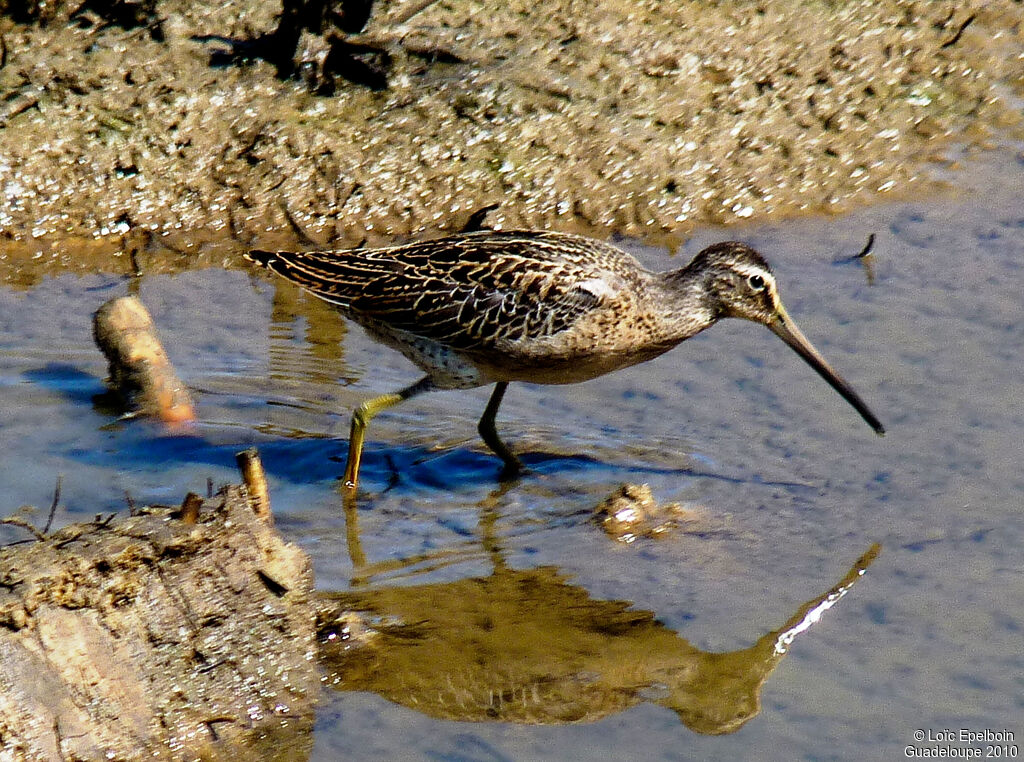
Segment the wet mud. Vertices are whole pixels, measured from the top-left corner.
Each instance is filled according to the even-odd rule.
[[[244,487],[231,487],[204,501],[191,494],[180,509],[146,507],[65,527],[51,534],[33,528],[33,541],[0,547],[0,754],[11,760],[236,759],[241,749],[261,759],[302,759],[307,751],[320,680],[314,660],[312,578],[308,555],[285,540],[252,510]]]
[[[26,279],[25,271],[87,267],[130,272],[137,252],[159,252],[162,265],[172,267],[205,255],[207,261],[232,260],[245,245],[349,245],[459,229],[477,208],[497,203],[491,224],[621,233],[653,239],[683,237],[695,224],[846,208],[882,193],[906,192],[923,182],[922,168],[952,135],[984,144],[991,130],[1019,122],[1012,95],[1024,77],[1021,49],[1024,9],[1016,2],[698,3],[552,0],[512,4],[395,2],[374,4],[364,26],[345,18],[313,35],[314,23],[280,34],[290,16],[273,3],[97,2],[82,4],[5,4],[0,26],[4,52],[0,78],[0,233],[14,240],[3,247],[4,280]],[[371,87],[335,64],[330,89],[310,80],[302,58],[318,38],[322,45],[377,51],[381,80]],[[273,56],[247,54],[245,45],[286,38],[296,49]]]

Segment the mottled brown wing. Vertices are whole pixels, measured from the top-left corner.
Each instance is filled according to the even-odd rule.
[[[548,233],[488,231],[389,248],[323,252],[250,252],[249,258],[291,280],[357,318],[363,316],[396,329],[434,340],[457,349],[475,349],[524,338],[542,338],[568,329],[590,311],[599,307],[621,277],[600,264],[610,253],[605,245],[582,238]],[[612,248],[615,258],[624,255]]]

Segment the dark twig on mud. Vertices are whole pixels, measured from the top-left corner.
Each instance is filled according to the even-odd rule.
[[[285,201],[281,200],[279,205],[287,223],[291,229],[299,239],[301,241],[310,246],[316,247],[320,245],[317,241],[310,237],[294,217],[290,209]]]
[[[435,3],[438,0],[420,0],[417,2],[410,2],[410,7],[404,10],[393,19],[393,24],[396,26],[406,23],[415,16]]]
[[[962,35],[967,28],[976,18],[976,14],[971,14],[960,26],[955,33],[952,38],[942,44],[940,48],[947,48],[956,44],[960,39]]]
[[[214,727],[215,723],[233,723],[238,721],[238,718],[230,715],[221,715],[223,716],[212,717],[203,721],[203,723],[207,726],[211,736],[215,742],[220,739]]]

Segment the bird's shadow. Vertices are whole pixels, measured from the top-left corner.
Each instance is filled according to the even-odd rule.
[[[501,461],[481,446],[469,442],[442,449],[403,445],[377,445],[364,450],[359,479],[368,493],[429,489],[451,491],[499,482],[509,485],[540,479],[554,479],[573,484],[590,483],[616,484],[626,480],[642,480],[663,477],[682,479],[708,479],[734,485],[753,483],[787,489],[809,488],[804,482],[766,479],[756,475],[730,474],[699,465],[685,453],[680,453],[680,465],[675,467],[657,466],[638,461],[625,462],[603,459],[586,453],[557,451],[553,449],[519,451],[518,456],[525,469],[515,474],[504,474]],[[346,460],[346,453],[340,450],[329,458],[338,465],[339,473]],[[338,440],[339,447],[346,443]]]
[[[120,415],[119,401],[98,377],[68,363],[50,363],[22,374],[25,381],[62,397],[77,410],[92,408],[97,436],[105,441],[103,447],[68,441],[64,458],[120,471],[187,464],[205,465],[234,470],[236,452],[256,445],[267,473],[286,482],[306,484],[331,483],[340,478],[346,458],[347,440],[319,435],[264,435],[245,428],[243,437],[237,437],[238,429],[203,424],[172,430],[153,420]],[[499,480],[502,462],[484,449],[466,442],[443,450],[421,445],[400,444],[366,446],[361,474],[364,482],[376,489],[410,487],[444,489]],[[529,472],[570,474],[588,470],[612,470],[616,466],[582,453],[528,452],[523,458]]]
[[[78,408],[91,406],[96,414],[97,434],[107,441],[96,447],[69,442],[63,457],[103,468],[146,471],[159,466],[204,465],[235,472],[237,451],[256,445],[268,475],[285,482],[298,484],[335,483],[341,478],[347,452],[347,439],[297,433],[290,437],[262,434],[250,428],[241,429],[201,424],[175,432],[148,418],[120,419],[104,384],[98,378],[70,364],[51,363],[23,374],[29,382],[64,396]],[[365,448],[360,475],[364,487],[369,493],[433,490],[455,491],[501,481],[513,483],[551,477],[577,482],[616,482],[664,476],[709,479],[735,484],[758,482],[787,488],[805,486],[798,483],[767,481],[751,475],[732,475],[699,465],[685,453],[680,454],[680,466],[651,465],[635,459],[627,463],[576,451],[560,451],[554,447],[519,452],[525,471],[509,479],[503,478],[501,461],[474,439],[441,449],[421,444],[373,442]]]
[[[511,484],[540,475],[559,475],[568,477],[616,470],[617,466],[586,454],[531,451],[519,454],[524,470],[507,474],[500,459],[480,447],[467,442],[441,450],[427,447],[402,445],[369,447],[364,452],[360,473],[362,482],[368,485],[383,485],[380,491],[395,491],[404,487],[449,490],[489,483],[501,482]],[[346,454],[340,453],[330,458],[339,465],[345,464]]]

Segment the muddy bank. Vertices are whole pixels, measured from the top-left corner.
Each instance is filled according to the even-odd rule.
[[[94,759],[228,759],[232,758],[301,759],[308,754],[314,706],[320,692],[315,652],[312,574],[307,555],[284,540],[253,512],[244,488],[232,487],[205,501],[191,500],[180,510],[149,508],[68,527],[28,543],[0,548],[0,758],[21,760]]]
[[[28,24],[6,17],[0,22],[5,52],[0,78],[0,231],[21,243],[5,245],[2,258],[34,272],[75,267],[92,252],[95,267],[130,270],[129,256],[111,262],[125,234],[142,237],[129,245],[162,252],[172,264],[176,253],[231,260],[243,244],[351,244],[458,228],[475,208],[500,201],[490,224],[597,230],[649,237],[684,234],[694,223],[842,208],[880,193],[905,191],[920,181],[922,162],[936,158],[943,140],[958,133],[983,142],[988,128],[1015,122],[1005,98],[1024,80],[1024,7],[1011,0],[952,2],[805,3],[792,1],[699,3],[550,0],[526,3],[430,3],[376,3],[365,29],[344,39],[382,51],[381,88],[339,81],[330,95],[316,95],[301,79],[279,79],[278,68],[260,59],[211,67],[211,56],[276,29],[280,7],[272,3],[156,1],[140,5],[148,14],[140,25],[110,21],[93,12]]]

